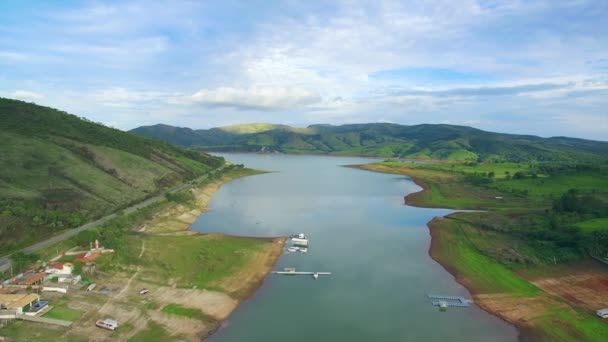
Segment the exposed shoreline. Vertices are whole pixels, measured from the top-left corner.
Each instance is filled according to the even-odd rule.
[[[192,191],[195,197],[195,201],[196,205],[195,209],[186,212],[180,217],[180,221],[184,223],[176,228],[177,233],[182,232],[186,234],[206,235],[212,237],[225,237],[270,240],[273,242],[272,248],[261,258],[260,263],[251,262],[256,265],[248,265],[248,268],[254,268],[258,273],[254,275],[249,274],[244,268],[238,270],[224,280],[228,283],[239,285],[230,287],[232,291],[235,287],[236,290],[230,292],[232,298],[236,300],[236,305],[223,317],[217,317],[217,324],[210,330],[205,333],[203,337],[204,339],[208,338],[220,329],[224,323],[235,310],[245,301],[251,298],[262,285],[282,254],[286,237],[249,237],[245,236],[214,233],[195,232],[190,229],[192,224],[202,215],[208,211],[208,207],[215,193],[224,185],[236,179],[253,175],[267,173],[265,172],[253,172],[249,174],[233,176],[232,173],[201,187],[194,187]],[[224,286],[227,283],[222,282]]]
[[[456,282],[466,288],[473,297],[477,297],[480,293],[473,287],[466,280],[457,270],[448,263],[443,261],[439,256],[439,246],[438,242],[440,235],[438,228],[436,226],[437,220],[448,219],[451,214],[445,216],[435,218],[428,222],[427,225],[431,239],[428,253],[430,257],[445,269],[449,273],[453,276]],[[515,327],[518,332],[518,339],[522,341],[527,341],[533,339],[534,333],[532,329],[518,321],[509,320],[499,311],[493,310],[486,305],[483,300],[476,299],[475,302],[482,310],[502,320]],[[405,204],[410,206],[422,208],[443,208],[439,206],[431,206],[426,203],[422,204],[420,200],[420,196],[425,193],[431,191],[430,186],[425,182],[419,178],[411,174],[403,173],[411,178],[414,183],[422,188],[420,191],[414,192],[409,194],[404,197]],[[373,167],[364,164],[362,165],[349,165],[349,167],[375,172],[397,174],[388,169]]]
[[[248,262],[235,270],[225,277],[211,283],[212,288],[222,288],[222,292],[204,289],[196,290],[187,290],[194,307],[194,302],[203,302],[209,297],[210,293],[219,293],[213,299],[214,303],[222,309],[199,308],[206,314],[211,317],[214,321],[201,322],[200,326],[194,326],[183,332],[192,337],[205,340],[218,331],[233,312],[245,301],[252,297],[265,281],[267,275],[273,270],[275,265],[282,254],[286,237],[252,237],[193,231],[191,227],[201,215],[206,213],[214,194],[225,184],[239,178],[266,173],[264,172],[245,168],[227,173],[216,179],[204,184],[194,185],[189,189],[194,197],[194,202],[189,204],[175,204],[163,210],[137,228],[140,233],[161,236],[173,237],[178,236],[191,236],[195,238],[213,240],[232,239],[241,239],[267,241],[260,250],[254,253]],[[178,289],[170,290],[165,287],[165,291],[181,291]]]

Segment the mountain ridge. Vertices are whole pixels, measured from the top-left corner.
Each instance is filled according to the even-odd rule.
[[[255,123],[255,127],[266,127],[249,133],[246,124],[238,125],[241,129],[237,132],[220,127],[196,130],[162,124],[135,128],[131,132],[159,139],[182,146],[199,148],[213,151],[250,152],[269,151],[273,152],[325,154],[432,159],[497,162],[504,161],[522,162],[527,161],[587,162],[608,160],[608,142],[588,140],[579,138],[561,137],[544,138],[532,135],[523,135],[491,132],[468,126],[436,124],[402,125],[391,123],[372,123],[337,125],[315,124],[302,128],[276,124],[265,124]]]

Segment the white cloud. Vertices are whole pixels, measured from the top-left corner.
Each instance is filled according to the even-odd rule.
[[[46,97],[43,95],[35,92],[24,90],[16,90],[15,92],[11,94],[11,97],[21,100],[31,101],[36,100],[43,99]]]
[[[229,87],[220,87],[213,89],[203,89],[194,94],[191,98],[192,102],[214,107],[233,107],[239,109],[265,109],[269,110],[286,109],[295,109],[310,105],[321,101],[320,95],[303,88],[293,87],[252,87],[245,89],[241,89]]]

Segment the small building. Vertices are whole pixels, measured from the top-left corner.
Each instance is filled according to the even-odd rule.
[[[597,310],[596,313],[597,315],[602,318],[608,318],[608,308],[603,308],[605,309]]]
[[[51,274],[62,275],[68,275],[72,274],[73,270],[73,265],[70,263],[56,262],[52,262],[54,263],[49,264],[45,270],[45,273]]]
[[[46,277],[46,273],[26,273],[22,275],[24,276],[18,278],[15,283],[17,285],[25,285],[27,286],[40,285],[42,282]]]
[[[19,314],[29,311],[31,307],[40,301],[40,297],[35,294],[0,294],[0,309],[7,310],[15,310]]]
[[[91,250],[89,251],[81,254],[77,256],[76,255],[75,261],[85,263],[93,261],[103,254],[100,250]]]

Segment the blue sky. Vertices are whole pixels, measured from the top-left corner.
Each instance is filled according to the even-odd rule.
[[[16,98],[62,109],[117,128],[126,129],[158,123],[200,128],[247,122],[270,122],[304,126],[315,123],[393,122],[402,124],[443,123],[467,125],[493,131],[550,136],[564,135],[608,141],[608,1],[468,1],[136,1],[41,1],[5,0],[0,3],[0,96]]]

